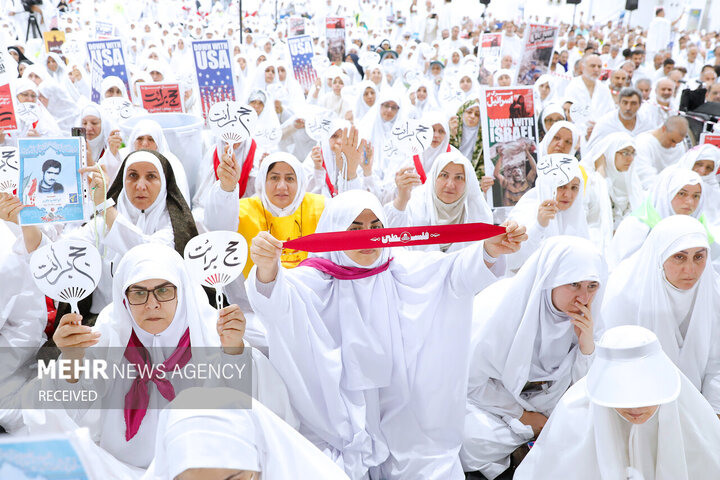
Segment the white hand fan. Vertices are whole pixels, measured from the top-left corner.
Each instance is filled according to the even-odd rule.
[[[16,190],[19,182],[19,163],[17,149],[14,147],[0,147],[0,192],[13,194]]]
[[[379,64],[380,60],[380,55],[376,52],[369,51],[365,51],[359,56],[358,63],[364,68],[375,64]]]
[[[333,132],[330,132],[333,121],[336,117],[333,111],[328,110],[324,110],[319,113],[305,120],[305,129],[308,136],[317,142],[321,142],[328,139]]]
[[[72,313],[78,313],[78,302],[91,294],[97,286],[101,274],[102,266],[100,253],[93,245],[83,241],[74,239],[65,239],[43,247],[34,252],[30,260],[30,268],[34,281],[43,294],[55,300],[70,303]]]
[[[281,137],[282,133],[280,127],[270,127],[272,128],[258,129],[254,137],[257,141],[261,148],[265,150],[271,149],[277,145]]]
[[[284,100],[287,98],[289,93],[287,89],[283,84],[277,82],[271,84],[267,86],[267,91],[270,96],[271,97],[276,100]]]
[[[135,109],[132,103],[123,97],[108,97],[102,100],[101,105],[115,121],[125,120],[135,115]]]
[[[29,125],[39,120],[38,106],[34,103],[24,102],[18,102],[17,105],[16,115],[24,122]]]
[[[248,249],[246,239],[237,232],[223,231],[214,231],[196,236],[187,243],[184,252],[184,258],[192,279],[204,286],[215,289],[216,293],[216,304],[218,309],[222,308],[223,287],[227,285],[237,278],[242,273],[248,259]]]
[[[229,144],[241,142],[253,136],[256,130],[258,117],[254,109],[250,106],[239,102],[229,101],[224,101],[213,104],[208,112],[207,119],[210,128],[213,133]]]
[[[398,149],[403,153],[407,155],[418,155],[428,148],[432,140],[433,132],[432,126],[425,124],[413,119],[402,122],[397,122],[391,132],[391,134]]]
[[[564,154],[550,154],[543,157],[537,162],[537,172],[539,177],[543,177],[549,179],[549,184],[554,188],[568,184],[575,175],[575,171],[578,167],[578,162],[576,158],[572,156]]]
[[[311,62],[314,69],[315,69],[319,76],[322,76],[322,73],[326,71],[330,66],[330,61],[328,57],[324,55],[313,55]]]

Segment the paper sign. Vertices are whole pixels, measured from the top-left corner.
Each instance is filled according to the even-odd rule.
[[[150,113],[176,112],[183,113],[182,100],[178,83],[170,84],[148,84],[146,83],[139,86],[143,107]]]
[[[62,47],[65,41],[65,32],[57,30],[43,32],[43,36],[45,47],[46,53],[53,52],[53,53],[62,54]]]
[[[286,87],[281,83],[277,82],[271,84],[267,86],[267,92],[270,97],[274,100],[280,100],[282,101],[288,98],[289,93]]]
[[[391,132],[394,141],[401,152],[409,156],[418,155],[428,148],[432,140],[433,134],[432,126],[425,125],[414,119],[410,119],[403,122],[397,122]]]
[[[305,121],[305,129],[308,136],[317,142],[321,142],[327,140],[334,132],[329,131],[331,130],[333,121],[336,117],[333,111],[325,110],[315,115]]]
[[[525,30],[524,45],[522,57],[519,62],[517,80],[517,85],[533,85],[541,75],[548,72],[556,38],[560,27],[555,26],[536,24],[529,24]]]
[[[312,40],[309,34],[297,37],[289,38],[287,42],[290,53],[291,61],[293,69],[293,73],[297,81],[306,89],[310,87],[317,77],[317,73],[313,67],[314,54]]]
[[[258,119],[256,111],[250,106],[239,102],[229,101],[217,102],[211,106],[207,116],[207,121],[212,132],[228,143],[237,143],[246,140],[254,135]]]
[[[85,151],[80,137],[56,139],[34,138],[20,138],[18,142],[19,166],[19,175],[18,196],[25,206],[19,214],[20,225],[40,225],[44,224],[88,221],[90,213],[88,184],[77,171],[86,165]]]
[[[578,168],[578,162],[576,158],[572,156],[564,154],[550,154],[542,157],[537,164],[538,177],[546,180],[542,181],[553,188],[568,184],[576,175]]]
[[[39,113],[37,104],[28,102],[19,102],[17,104],[16,117],[22,122],[23,130],[20,134],[21,137],[27,135],[28,131],[33,128],[33,124],[39,121]]]
[[[0,131],[16,130],[18,128],[11,89],[9,84],[0,86]]]
[[[290,17],[288,20],[288,36],[293,37],[291,36],[296,36],[305,34],[305,26],[303,17]]]
[[[17,149],[14,147],[0,147],[0,192],[4,193],[15,194],[16,192],[19,181],[19,159]]]
[[[478,58],[483,68],[489,72],[494,72],[500,68],[501,53],[502,45],[502,33],[482,33],[480,37],[480,50]]]
[[[92,294],[96,287],[100,278],[102,267],[102,260],[99,252],[92,244],[76,239],[63,239],[43,247],[34,252],[30,260],[30,268],[34,281],[43,294],[55,300],[70,303],[72,313],[78,313],[78,302]]]
[[[210,107],[217,102],[236,100],[228,40],[208,40],[206,41],[192,41],[192,47],[203,117],[207,118]]]
[[[114,25],[109,22],[105,22],[96,20],[95,24],[95,28],[96,38],[101,39],[105,39],[110,37],[114,35]]]
[[[202,285],[216,290],[217,307],[222,309],[222,301],[223,287],[235,280],[243,272],[248,256],[248,247],[245,238],[237,232],[223,231],[213,231],[196,236],[187,243],[184,250],[184,258],[192,279]]]
[[[346,35],[345,26],[345,19],[341,17],[326,17],[327,56],[332,63],[339,65],[344,61],[345,55],[345,39]]]
[[[587,127],[587,124],[591,117],[590,106],[586,104],[573,103],[569,108],[570,118],[573,124],[577,125],[579,127],[583,128]]]
[[[123,51],[122,41],[118,39],[111,40],[100,40],[87,42],[87,48],[90,60],[94,71],[102,70],[102,75],[98,82],[107,77],[112,76],[119,77],[123,82],[125,86],[128,98],[132,98]],[[100,83],[98,83],[97,74],[93,75],[91,102],[100,103],[102,92],[100,92]]]
[[[136,110],[133,104],[123,97],[106,97],[100,104],[103,108],[117,124],[122,121],[132,117],[136,114]]]

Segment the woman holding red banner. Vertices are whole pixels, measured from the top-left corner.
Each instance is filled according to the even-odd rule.
[[[449,225],[465,223],[493,223],[492,212],[483,195],[471,164],[459,151],[453,149],[438,157],[429,173],[427,182],[413,191],[413,186],[419,185],[419,178],[414,182],[405,180],[409,178],[408,171],[400,171],[396,177],[398,188],[398,195],[394,202],[384,205],[390,227],[433,225]],[[427,245],[410,248],[428,251],[452,252],[471,245],[469,242],[451,244]],[[414,167],[409,167],[409,174],[414,171]]]
[[[498,256],[516,251],[526,238],[525,229],[512,222],[507,225],[505,233],[449,255],[382,248],[346,250],[343,242],[330,246],[338,250],[314,255],[292,271],[279,266],[283,243],[265,231],[252,240],[250,255],[255,264],[248,279],[248,296],[256,314],[267,324],[270,358],[287,384],[292,402],[315,444],[342,465],[351,478],[418,478],[464,479],[457,453],[461,444],[468,369],[472,298],[479,290],[496,281],[499,268]],[[328,202],[318,225],[318,232],[350,231],[382,228],[388,223],[378,198],[367,192],[352,191],[341,194]],[[394,232],[383,236],[392,241]]]

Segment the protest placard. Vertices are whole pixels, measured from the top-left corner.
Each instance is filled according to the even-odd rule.
[[[234,101],[236,97],[231,66],[229,45],[227,40],[207,40],[205,41],[192,41],[192,48],[199,90],[199,94],[204,118],[206,118],[210,108],[215,103],[229,100]]]
[[[143,107],[150,113],[183,112],[182,96],[180,92],[179,84],[175,83],[170,84],[150,83],[145,83],[139,86]]]
[[[526,28],[524,40],[524,47],[522,57],[518,67],[518,74],[516,83],[519,85],[534,85],[535,81],[543,74],[548,72],[556,38],[558,33],[558,27],[554,26],[537,24],[529,24]]]
[[[495,177],[493,189],[492,202],[495,207],[512,206],[529,190],[534,186],[537,177],[536,162],[536,149],[537,135],[532,87],[498,87],[485,89],[481,99],[482,115],[483,148],[485,165],[485,175]]]
[[[103,79],[110,76],[115,76],[120,78],[123,82],[125,86],[128,98],[132,98],[127,70],[123,52],[122,42],[119,38],[110,40],[100,40],[87,42],[87,48],[91,64],[92,89],[91,100],[96,103],[100,103],[101,97],[100,87]]]
[[[502,43],[502,33],[482,33],[480,37],[480,50],[478,56],[480,71],[479,83],[483,85],[490,85],[492,80],[492,74],[500,68],[500,64]]]
[[[287,41],[293,69],[293,73],[296,79],[305,89],[309,89],[317,77],[317,73],[314,68],[312,62],[314,53],[313,50],[312,39],[308,34],[296,37],[290,38]]]
[[[339,65],[344,61],[345,55],[345,19],[338,17],[326,17],[326,32],[328,59],[335,65]]]

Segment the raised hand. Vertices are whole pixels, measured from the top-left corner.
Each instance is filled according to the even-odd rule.
[[[221,343],[226,354],[233,355],[238,355],[243,353],[244,349],[243,337],[245,332],[246,324],[246,320],[241,310],[238,305],[233,304],[220,310],[219,315],[219,319],[217,323],[217,330],[221,340]]]
[[[271,235],[269,232],[262,231],[251,241],[250,254],[250,258],[257,267],[257,278],[262,283],[269,283],[275,280],[279,269],[279,261],[282,251],[282,242]]]
[[[506,228],[506,233],[493,237],[489,238],[484,241],[484,250],[492,257],[497,257],[501,255],[517,252],[520,248],[522,242],[528,239],[525,226],[520,226],[512,219],[501,224]]]

